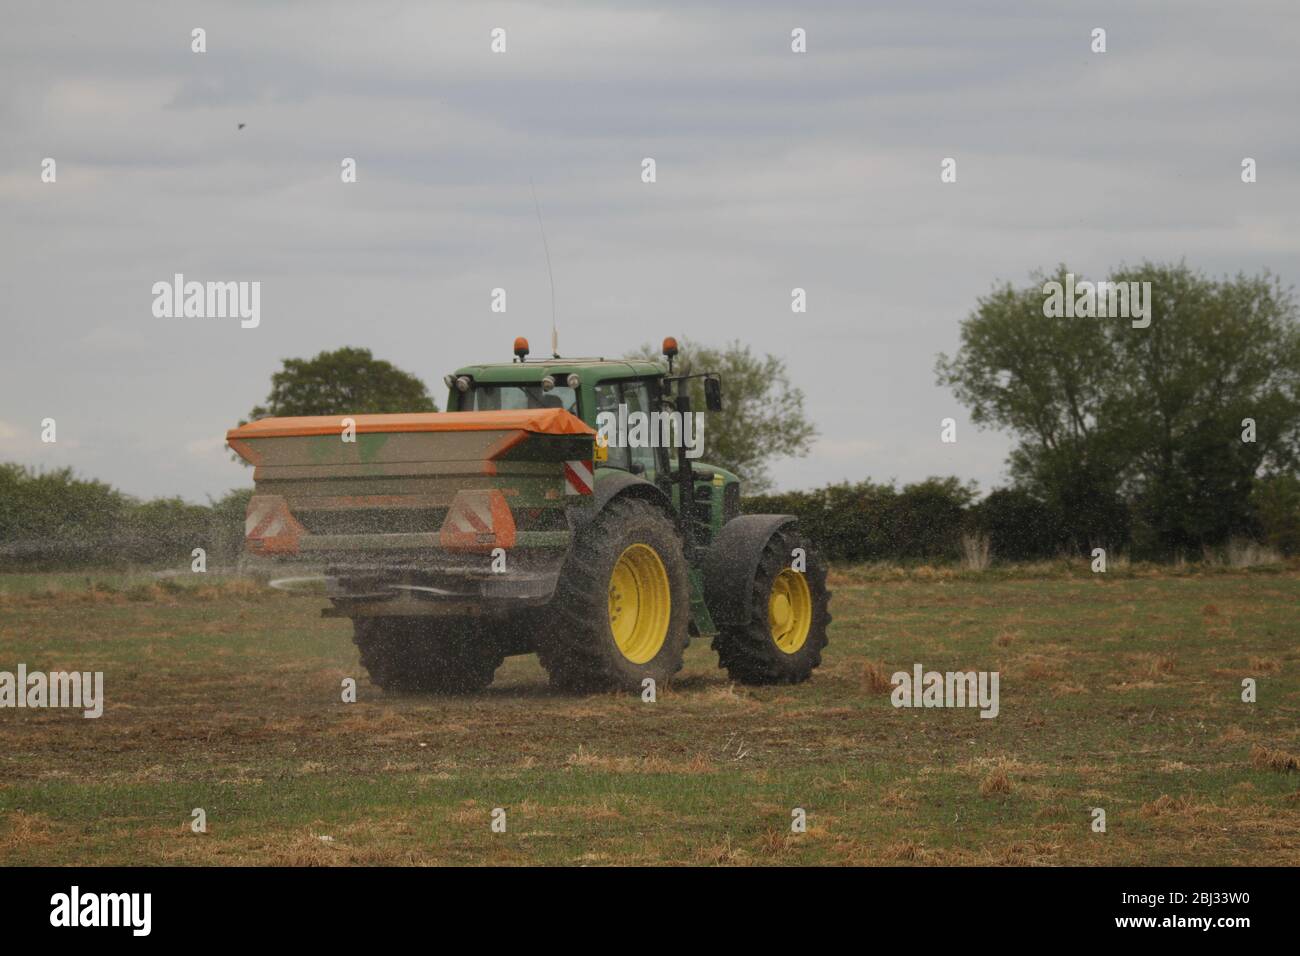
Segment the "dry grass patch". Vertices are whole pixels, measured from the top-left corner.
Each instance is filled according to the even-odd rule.
[[[1003,769],[998,769],[986,776],[980,784],[979,791],[982,796],[987,797],[1010,794],[1012,790],[1012,783],[1007,773]]]
[[[1171,655],[1142,654],[1128,656],[1132,663],[1130,674],[1139,680],[1155,680],[1172,674],[1176,666],[1176,659]]]
[[[1256,745],[1252,749],[1250,753],[1250,762],[1255,768],[1282,772],[1289,772],[1300,770],[1300,758],[1282,750],[1272,749]]]
[[[1172,797],[1167,794],[1161,794],[1158,798],[1142,805],[1140,812],[1146,817],[1189,817],[1193,816],[1207,808],[1199,804],[1191,794],[1178,797]]]
[[[694,697],[694,702],[707,705],[712,704],[719,704],[751,710],[763,707],[761,703],[755,700],[751,694],[743,688],[737,688],[736,684],[729,683],[724,685],[714,687]]]
[[[1243,741],[1249,737],[1248,733],[1238,725],[1232,724],[1227,727],[1220,735],[1217,739],[1216,743],[1231,743]]]
[[[576,721],[595,720],[609,717],[624,708],[622,706],[592,707],[593,701],[586,701],[584,703],[556,708],[555,714],[558,719]],[[658,691],[659,698],[667,696],[667,688],[663,688]],[[625,700],[610,703],[624,704]]]
[[[770,856],[781,856],[790,850],[794,842],[799,837],[791,832],[787,832],[774,827],[768,827],[758,841],[758,848],[760,852]]]
[[[1127,692],[1153,689],[1160,686],[1157,682],[1150,680],[1138,680],[1130,682],[1122,682],[1118,684],[1110,685],[1108,689],[1114,691],[1122,693]]]
[[[1024,656],[1015,662],[1015,668],[1019,677],[1031,681],[1053,681],[1061,679],[1064,675],[1060,667],[1060,662],[1037,654]]]
[[[969,775],[987,771],[1000,770],[1010,774],[1026,776],[1041,776],[1046,768],[1041,764],[1025,763],[1013,757],[1005,755],[973,757],[956,764],[954,768],[957,772]]]
[[[999,848],[989,848],[980,855],[976,862],[1003,865],[1022,866],[1041,865],[1057,862],[1061,851],[1061,845],[1039,841],[1016,841]]]
[[[388,738],[389,739],[416,736],[429,732],[429,725],[424,721],[417,721],[399,711],[389,708],[369,708],[362,704],[349,705],[347,713],[334,724],[334,729],[340,734],[354,734],[371,740]],[[438,728],[440,734],[452,729],[449,724],[439,723]]]
[[[199,835],[186,839],[176,839],[170,834],[165,841],[156,841],[162,862],[219,865],[256,859],[259,865],[299,867],[316,866],[429,865],[439,861],[427,848],[398,848],[395,843],[412,837],[420,831],[412,813],[369,819],[339,826],[316,820],[304,829],[234,838],[215,838],[210,835]]]
[[[489,819],[489,810],[479,805],[477,801],[473,799],[462,800],[461,809],[455,810],[448,814],[448,822],[468,825],[486,823]]]
[[[909,839],[890,843],[881,850],[879,856],[880,860],[887,862],[911,863],[924,862],[931,858],[932,853],[921,844]]]
[[[723,842],[703,846],[694,851],[692,858],[694,862],[707,865],[718,866],[735,865],[743,863],[747,858],[747,854],[744,849],[733,846],[731,838],[728,834]]]
[[[53,844],[52,820],[44,814],[19,810],[4,815],[8,825],[0,829],[0,860],[7,852],[19,849],[27,849],[33,846]]]
[[[865,660],[863,664],[860,685],[866,692],[873,694],[887,694],[891,692],[893,687],[890,674],[883,662],[872,660]]]
[[[608,800],[603,800],[598,803],[581,805],[571,805],[558,808],[564,813],[584,820],[593,821],[619,819],[625,816],[622,812],[609,804]]]
[[[909,810],[917,808],[917,801],[914,792],[902,785],[895,785],[887,789],[879,801],[880,806],[892,809]]]
[[[717,772],[717,767],[710,759],[699,754],[686,761],[675,761],[655,755],[609,757],[599,755],[580,744],[577,751],[565,760],[565,768],[594,769],[616,773],[647,774],[704,774]]]

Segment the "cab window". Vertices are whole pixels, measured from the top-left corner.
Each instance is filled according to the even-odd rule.
[[[602,413],[608,413],[617,417],[619,405],[622,399],[619,383],[599,383],[594,390],[597,417],[595,421],[599,422]],[[604,467],[614,468],[626,471],[630,470],[629,448],[617,446],[617,435],[611,434],[608,449],[608,457]]]
[[[654,402],[656,391],[647,381],[600,382],[595,388],[597,414],[607,412],[617,417],[620,404],[625,405],[628,418],[638,411],[647,415],[658,410]],[[666,450],[655,447],[620,447],[617,433],[611,434],[606,467],[630,471],[652,481],[666,468]],[[649,444],[656,439],[648,425],[645,432]]]
[[[644,382],[623,382],[623,396],[630,415],[636,412],[644,412],[646,417],[650,422],[650,412],[655,411],[650,402],[649,390]],[[657,456],[660,450],[656,447],[643,447],[629,448],[629,455],[633,471],[638,473],[649,480],[654,481],[658,472]],[[657,445],[657,437],[648,426],[646,432],[650,441]]]
[[[478,385],[461,395],[459,407],[462,411],[539,409],[544,408],[561,408],[577,415],[578,411],[577,395],[575,389],[558,385],[547,392],[539,385]]]

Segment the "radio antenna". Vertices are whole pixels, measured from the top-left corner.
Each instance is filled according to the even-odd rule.
[[[532,178],[530,177],[529,182],[543,242],[548,272],[548,278],[550,283],[552,332],[551,340],[553,357],[559,359],[558,348],[558,333],[556,324],[555,293],[552,268],[549,253],[549,247],[546,236],[541,212]]]

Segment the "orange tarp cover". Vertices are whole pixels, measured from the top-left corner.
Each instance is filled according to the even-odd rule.
[[[268,418],[249,423],[227,431],[226,440],[280,437],[335,435],[341,432],[343,418],[354,419],[356,433],[381,433],[518,430],[541,434],[564,435],[594,435],[595,431],[578,418],[564,409],[545,408],[526,410],[505,410],[432,413],[372,414]]]

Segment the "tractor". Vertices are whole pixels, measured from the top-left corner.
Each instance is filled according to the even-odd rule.
[[[555,687],[574,692],[645,689],[648,680],[667,682],[680,670],[690,637],[708,637],[732,680],[748,684],[791,684],[805,681],[820,663],[830,619],[826,563],[790,515],[741,514],[739,476],[694,459],[700,449],[688,447],[694,391],[703,395],[708,413],[722,410],[722,381],[716,373],[674,374],[677,342],[664,339],[665,366],[653,361],[594,358],[529,358],[528,342],[516,338],[513,361],[465,366],[446,376],[448,412],[434,413],[263,418],[227,432],[228,444],[255,467],[255,489],[246,514],[246,550],[259,561],[308,565],[324,572],[295,580],[321,580],[330,603],[323,615],[350,618],[363,666],[385,691],[464,693],[486,688],[506,656],[536,653]]]

